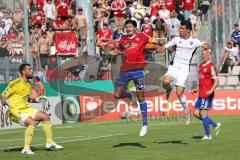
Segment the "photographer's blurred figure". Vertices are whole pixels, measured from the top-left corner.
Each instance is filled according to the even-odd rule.
[[[221,66],[221,70],[220,73],[228,73],[229,71],[229,67],[230,67],[232,71],[233,67],[234,66],[239,64],[239,49],[238,47],[234,47],[234,42],[231,40],[230,39],[227,43],[227,45],[224,49],[225,53],[223,58]]]
[[[44,86],[42,82],[41,82],[39,77],[37,76],[36,75],[33,79],[34,84],[32,88],[32,98],[34,102],[42,102],[47,100],[46,95],[46,91]]]

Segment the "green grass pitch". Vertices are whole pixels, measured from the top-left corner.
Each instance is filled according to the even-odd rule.
[[[19,148],[23,142],[24,129],[17,129],[0,131],[0,160],[23,160],[27,159],[42,160],[221,160],[235,160],[240,159],[239,155],[240,153],[240,124],[239,126],[240,116],[232,115],[226,116],[211,116],[217,121],[222,123],[222,127],[218,136],[219,137],[214,137],[214,130],[212,129],[213,140],[203,140],[199,139],[203,136],[202,124],[197,120],[195,118],[190,126],[185,126],[181,119],[180,121],[173,120],[159,120],[149,121],[148,134],[144,137],[140,137],[138,136],[141,125],[140,121],[109,121],[93,123],[77,123],[65,124],[61,126],[53,126],[55,141],[64,146],[64,149],[60,151],[45,151],[44,146],[45,138],[41,128],[37,128],[34,135],[32,143],[35,155],[28,156],[20,154],[21,149]]]

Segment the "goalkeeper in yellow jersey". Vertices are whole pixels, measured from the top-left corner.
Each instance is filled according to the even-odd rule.
[[[24,154],[34,154],[30,148],[31,141],[33,136],[37,121],[42,121],[42,127],[46,137],[46,149],[62,149],[63,147],[55,143],[52,139],[52,124],[51,124],[49,115],[30,106],[29,103],[31,88],[31,84],[29,80],[33,78],[33,72],[32,68],[30,64],[23,64],[19,66],[20,77],[10,82],[7,87],[2,94],[1,103],[2,101],[2,106],[7,105],[6,99],[7,100],[8,98],[9,102],[9,106],[10,116],[13,122],[15,122],[19,124],[27,127],[25,131],[25,134],[24,147],[21,153]]]

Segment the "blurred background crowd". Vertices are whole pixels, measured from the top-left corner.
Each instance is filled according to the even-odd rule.
[[[214,12],[214,7],[211,0],[91,0],[92,10],[92,20],[86,13],[87,8],[78,5],[78,0],[27,0],[28,29],[29,37],[29,53],[34,65],[34,69],[42,81],[47,81],[49,74],[61,64],[72,58],[78,59],[77,57],[90,54],[89,48],[86,41],[89,37],[89,21],[93,21],[94,35],[94,50],[95,54],[100,60],[98,71],[98,76],[91,78],[104,80],[110,78],[109,74],[106,68],[109,62],[109,57],[98,46],[107,41],[120,39],[125,33],[124,26],[124,22],[129,19],[135,20],[137,23],[138,30],[150,36],[168,41],[174,37],[179,35],[179,28],[182,20],[189,20],[192,24],[193,29],[192,36],[197,36],[201,34],[200,26],[204,25],[208,27],[209,16],[208,11],[210,7]],[[25,46],[24,17],[23,0],[15,0],[11,3],[5,0],[0,0],[0,63],[2,67],[6,66],[10,68],[7,79],[3,70],[0,71],[0,82],[2,83],[14,78],[14,67],[26,61]],[[239,65],[239,55],[240,33],[238,21],[236,21],[233,26],[230,26],[232,31],[223,47],[224,54],[220,58],[222,63],[218,65],[221,73],[230,73],[234,67]],[[70,39],[76,38],[77,48],[76,53],[72,54],[59,54],[58,49],[60,45],[68,49],[73,49],[75,44],[72,44],[56,41],[61,38],[70,37]],[[67,69],[64,72],[67,81],[81,80],[80,72],[84,69],[84,65],[78,68],[78,72],[73,73]]]

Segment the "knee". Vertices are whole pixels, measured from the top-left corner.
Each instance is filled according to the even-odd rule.
[[[116,93],[114,93],[114,98],[116,99],[120,99],[121,98],[120,94]]]
[[[163,88],[166,89],[170,86],[170,81],[168,80],[164,80],[162,84],[163,84]]]
[[[200,118],[200,114],[195,112],[194,115],[194,117],[199,118]]]
[[[185,95],[183,95],[182,91],[180,91],[176,90],[176,94],[178,97],[180,99],[185,97]]]
[[[37,124],[35,120],[31,120],[27,122],[27,126],[31,126],[36,127]]]
[[[143,97],[137,97],[137,98],[140,104],[141,103],[145,101],[145,98]]]
[[[50,116],[47,114],[46,113],[43,117],[43,121],[50,121]]]

